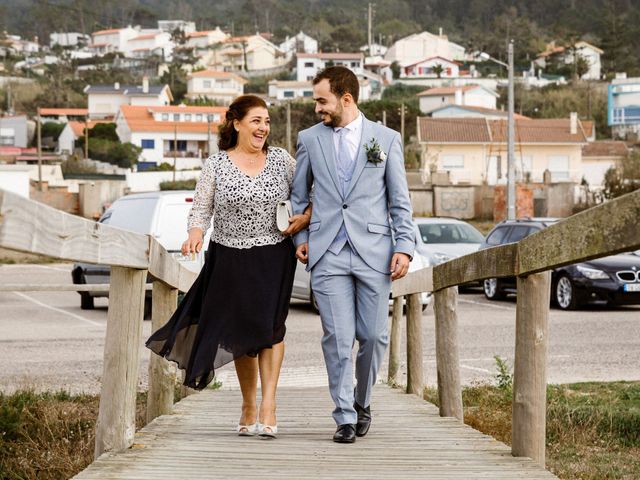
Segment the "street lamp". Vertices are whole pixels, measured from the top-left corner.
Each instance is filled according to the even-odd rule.
[[[514,138],[515,138],[514,129],[514,80],[513,51],[513,39],[508,43],[508,63],[505,63],[492,57],[483,51],[476,56],[486,61],[491,61],[507,68],[508,74],[508,121],[507,142],[508,146],[507,159],[507,219],[511,220],[516,218],[516,206],[515,163]]]

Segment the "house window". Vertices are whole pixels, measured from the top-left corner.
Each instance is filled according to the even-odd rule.
[[[176,151],[180,152],[188,150],[187,149],[187,141],[185,140],[178,140],[177,143],[177,148],[175,147],[176,143],[175,144],[174,140],[170,140],[169,144],[170,146],[170,150],[172,151]]]
[[[351,62],[351,67],[353,68],[357,68],[359,66],[359,62]]]
[[[307,81],[312,81],[314,77],[314,76],[307,76]]]
[[[141,147],[144,149],[154,149],[155,147],[155,143],[154,139],[142,139],[141,142]]]
[[[180,114],[173,114],[173,120],[177,122],[181,121],[180,120]]]
[[[563,181],[569,180],[569,156],[564,156],[559,155],[555,156],[548,156],[548,168],[551,173],[551,178],[552,182]]]
[[[0,130],[0,145],[14,145],[15,141],[15,130],[12,128],[3,128],[1,129]]]
[[[210,89],[211,87],[211,81],[209,80],[204,80],[203,83],[203,87],[206,89]]]
[[[303,97],[312,97],[313,95],[313,91],[304,91],[303,93]]]
[[[192,115],[190,114],[185,114],[185,121],[190,122],[192,118]]]
[[[218,122],[220,121],[220,114],[214,114],[213,116],[213,120],[211,121]]]
[[[202,114],[196,114],[196,122],[201,122],[203,118]]]
[[[459,169],[464,168],[464,155],[442,155],[441,160],[442,167],[444,170],[455,169]]]
[[[292,91],[284,91],[283,94],[284,98],[293,98],[294,96],[294,92]]]
[[[305,62],[304,65],[305,68],[312,68],[314,67],[314,63],[312,62]]]
[[[162,121],[168,121],[169,117],[169,115],[165,113],[163,113],[162,116]]]

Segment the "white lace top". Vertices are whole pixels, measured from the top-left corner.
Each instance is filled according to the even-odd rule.
[[[213,215],[213,228],[212,241],[225,246],[235,248],[250,248],[254,246],[270,245],[278,243],[285,238],[276,226],[276,206],[278,201],[289,198],[295,166],[295,161],[284,148],[269,147],[264,168],[258,175],[252,177],[242,172],[232,161],[226,151],[222,151],[209,157],[206,161],[196,186],[194,201],[188,217],[188,229],[198,227],[207,232]]]

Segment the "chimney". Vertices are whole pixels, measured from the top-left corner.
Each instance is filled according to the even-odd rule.
[[[442,37],[443,35],[443,28],[441,27],[439,27],[439,36]]]
[[[114,84],[114,88],[115,90],[119,90],[120,88],[120,84],[119,82],[115,82]]]
[[[147,76],[143,76],[142,81],[142,89],[143,93],[149,93],[149,79]]]
[[[457,105],[463,105],[463,101],[462,90],[461,88],[456,88],[454,96],[454,104]]]
[[[578,121],[577,112],[571,112],[570,115],[570,133],[573,135],[577,134],[577,125]]]

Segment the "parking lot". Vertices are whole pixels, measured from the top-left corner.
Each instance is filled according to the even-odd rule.
[[[99,393],[108,299],[96,299],[96,310],[81,310],[79,295],[74,292],[1,292],[0,300],[0,390],[5,393],[27,387],[43,390],[65,389],[74,392]],[[595,306],[584,310],[569,312],[550,310],[549,383],[560,383],[593,380],[640,380],[640,306],[610,308]],[[459,298],[459,330],[462,383],[491,380],[496,371],[494,356],[499,355],[512,365],[514,352],[515,298],[500,302],[488,302],[480,292],[461,294]],[[285,358],[281,383],[287,385],[325,385],[326,378],[320,345],[321,329],[319,316],[306,304],[294,300],[289,316]],[[71,264],[44,264],[40,265],[0,265],[0,283],[70,283]],[[424,313],[425,357],[427,384],[436,384],[433,310],[430,306]],[[227,365],[218,372],[224,388],[235,388],[234,369]],[[141,356],[140,388],[146,388],[149,352],[145,348]],[[143,342],[150,333],[150,322],[143,322]],[[386,373],[386,363],[381,370]]]

